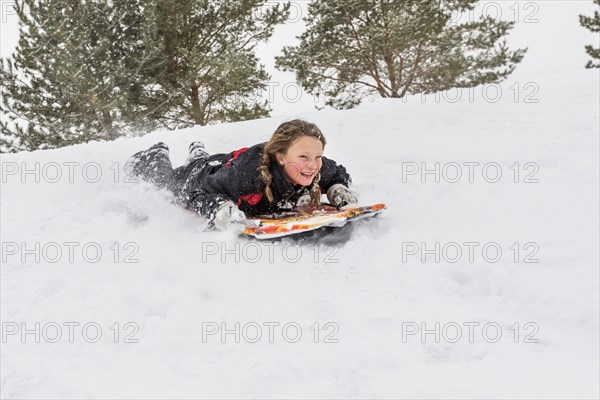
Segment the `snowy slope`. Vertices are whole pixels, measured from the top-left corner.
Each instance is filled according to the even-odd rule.
[[[497,103],[490,87],[487,102],[479,89],[457,102],[434,98],[368,102],[352,111],[324,111],[300,116],[319,124],[327,137],[326,155],[347,166],[363,204],[386,202],[389,209],[374,220],[357,225],[349,242],[334,248],[285,241],[273,246],[241,240],[232,233],[204,232],[201,220],[170,204],[168,194],[114,175],[131,154],[161,140],[169,145],[174,166],[184,162],[189,142],[200,139],[211,152],[226,152],[267,139],[279,123],[294,116],[158,133],[140,138],[89,144],[55,150],[2,156],[1,223],[2,244],[1,289],[2,344],[1,377],[2,398],[396,397],[597,398],[599,366],[598,179],[598,71],[579,70],[535,80],[534,87],[521,80],[518,97],[507,82]],[[438,163],[440,183],[433,173],[422,175],[423,168],[433,169]],[[222,339],[221,328],[230,330]]]

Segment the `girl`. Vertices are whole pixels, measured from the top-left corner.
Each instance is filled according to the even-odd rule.
[[[339,208],[358,202],[355,194],[348,189],[351,179],[344,167],[322,156],[326,140],[317,125],[301,120],[292,120],[279,126],[269,141],[226,154],[209,155],[200,141],[191,144],[188,158],[183,166],[173,169],[171,165],[168,146],[161,142],[144,151],[135,154],[127,163],[128,172],[151,182],[160,187],[171,190],[180,204],[208,218],[211,226],[224,230],[232,223],[243,223],[246,216],[255,216],[293,209],[310,203],[320,204],[322,192],[326,193],[330,203]]]

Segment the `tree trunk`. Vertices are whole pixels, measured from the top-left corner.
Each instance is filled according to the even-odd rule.
[[[206,125],[203,117],[203,113],[200,106],[199,93],[199,86],[198,82],[194,82],[191,87],[190,96],[191,101],[192,105],[191,110],[191,116],[193,120],[196,125]]]

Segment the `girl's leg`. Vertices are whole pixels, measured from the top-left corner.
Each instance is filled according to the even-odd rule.
[[[133,155],[127,162],[125,168],[130,176],[135,176],[152,183],[160,188],[172,189],[174,182],[174,177],[172,165],[169,156],[169,150],[166,144],[160,142],[150,147],[148,150],[141,151]]]
[[[209,155],[205,148],[204,143],[197,141],[193,142],[189,145],[189,153],[187,159],[183,165],[184,167],[188,165],[192,162],[198,159],[208,157]]]

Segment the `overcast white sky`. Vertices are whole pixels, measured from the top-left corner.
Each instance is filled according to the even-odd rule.
[[[583,68],[588,58],[583,47],[587,44],[598,46],[599,38],[579,25],[578,14],[592,15],[595,6],[591,0],[556,0],[534,1],[497,0],[493,1],[482,1],[475,13],[475,17],[483,14],[517,22],[509,38],[509,44],[513,47],[529,47],[524,60],[510,78],[511,81],[522,82],[533,81],[540,76]],[[293,73],[283,73],[274,69],[274,58],[280,51],[283,46],[296,43],[295,37],[303,31],[304,24],[301,18],[306,12],[307,1],[292,1],[292,14],[288,23],[277,28],[273,37],[269,43],[259,46],[258,53],[272,76],[267,95],[270,99],[273,110],[272,116],[297,114],[313,110],[316,100],[311,96],[302,92],[296,84]],[[12,7],[13,0],[0,0],[0,56],[7,57],[14,49],[18,39],[18,19]]]

